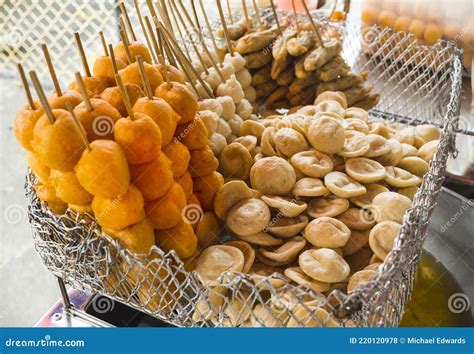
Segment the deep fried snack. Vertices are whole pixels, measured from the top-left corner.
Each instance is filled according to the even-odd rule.
[[[164,83],[157,87],[155,91],[155,96],[164,99],[174,110],[181,118],[179,122],[181,124],[187,123],[191,121],[195,118],[198,108],[198,104],[196,96],[184,85],[177,82],[173,82],[169,84]]]
[[[104,90],[101,95],[100,98],[109,103],[120,112],[121,116],[123,117],[127,116],[127,110],[124,102],[122,98],[120,90],[118,86],[113,86],[115,87],[110,87]],[[144,94],[140,86],[135,84],[124,84],[126,90],[130,100],[132,107],[138,99],[144,95]]]
[[[134,117],[122,118],[115,123],[114,130],[114,135],[115,139],[123,149],[128,161],[132,164],[143,164],[156,160],[160,154],[162,141],[161,131],[158,125],[149,116],[139,113],[135,113]]]
[[[128,44],[128,49],[132,59],[136,58],[137,56],[141,56],[146,63],[152,63],[151,55],[147,47],[143,43],[136,41],[130,41]],[[120,59],[127,64],[128,60],[127,51],[123,42],[119,42],[114,48],[114,53],[116,57]]]
[[[86,149],[80,133],[69,112],[59,109],[52,110],[55,120],[52,124],[47,116],[43,115],[37,122],[33,131],[33,138],[31,145],[40,161],[49,168],[65,172],[72,171],[74,167],[81,157],[82,152]]]
[[[173,176],[171,162],[162,152],[155,161],[143,164],[131,165],[130,170],[131,179],[132,181],[142,193],[145,200],[150,201],[160,198],[166,194],[173,185]]]
[[[199,200],[202,207],[205,211],[209,211],[213,209],[214,199],[217,192],[224,184],[224,179],[221,174],[217,172],[210,173],[212,174],[199,177],[193,179],[193,191]]]
[[[89,111],[84,101],[74,108],[74,113],[86,132],[88,141],[91,142],[98,139],[113,140],[113,128],[115,123],[122,117],[119,111],[106,101],[105,100],[92,98],[90,100],[93,110]]]
[[[190,150],[204,149],[207,145],[208,132],[206,127],[204,123],[200,117],[196,116],[194,119],[186,124],[182,124],[177,127],[175,134],[175,138],[184,145]]]
[[[180,121],[180,117],[166,101],[160,98],[154,98],[151,100],[146,97],[142,97],[137,100],[133,106],[133,111],[147,115],[153,119],[160,128],[162,136],[162,147],[172,142],[176,129],[177,125]]]
[[[139,222],[143,220],[145,216],[144,209],[144,200],[142,195],[138,189],[131,184],[126,193],[115,198],[111,199],[104,198],[99,196],[95,196],[92,202],[92,207],[97,223],[103,227],[114,230],[121,230]]]
[[[170,161],[171,163],[171,168],[173,172],[173,175],[175,178],[184,174],[188,169],[189,164],[191,157],[191,155],[187,147],[180,142],[176,139],[175,139],[163,148],[163,152]]]
[[[105,233],[118,240],[122,246],[134,253],[143,254],[148,254],[151,247],[155,244],[155,240],[153,226],[148,218],[144,218],[143,220],[122,230],[116,230],[105,228],[103,230]]]
[[[209,147],[205,147],[207,148],[196,150],[191,150],[191,159],[189,165],[189,171],[193,178],[207,175],[213,173],[217,169],[219,162],[214,156],[212,151]]]
[[[155,230],[155,244],[166,252],[174,250],[180,259],[185,259],[190,257],[196,252],[198,240],[191,225],[181,220],[178,224],[170,228],[161,230]]]
[[[88,204],[93,200],[93,196],[84,189],[79,182],[76,175],[74,171],[64,172],[59,171],[55,170],[51,170],[49,181],[54,188],[56,193],[57,197],[66,203],[71,204],[83,205]]]
[[[17,112],[13,125],[13,129],[15,136],[17,140],[21,146],[29,151],[33,151],[31,144],[33,138],[33,134],[35,126],[37,122],[41,117],[44,113],[42,108],[35,109],[31,109],[30,105],[25,105],[22,109]]]
[[[140,72],[140,67],[138,63],[139,62],[135,62],[130,64],[125,68],[119,71],[119,75],[120,75],[124,83],[134,84],[138,85],[143,89],[144,85]],[[157,67],[148,63],[144,62],[144,69],[152,90],[154,91],[164,82],[163,77]]]
[[[153,224],[154,229],[161,230],[172,228],[182,221],[182,211],[186,205],[186,196],[183,190],[179,184],[174,183],[167,193],[161,198],[151,201],[145,203],[145,211],[147,216]]]
[[[292,166],[285,160],[279,157],[274,156],[272,157],[262,158],[253,165],[250,172],[250,180],[252,187],[260,191],[265,194],[272,195],[288,195],[293,188],[296,182],[296,175]],[[269,180],[268,176],[273,176]]]
[[[82,80],[86,89],[88,96],[92,98],[98,98],[104,90],[110,86],[110,82],[106,79],[102,77],[90,76],[92,77],[83,77]],[[76,80],[71,82],[68,88],[81,94],[82,94],[81,89],[79,85]]]
[[[113,199],[127,192],[130,182],[130,176],[128,163],[125,155],[121,147],[116,142],[108,140],[97,140],[89,144],[91,150],[85,150],[82,155],[75,168],[76,175],[83,188],[93,195],[109,199]]]

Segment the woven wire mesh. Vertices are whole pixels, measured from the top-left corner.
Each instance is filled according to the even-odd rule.
[[[402,228],[392,251],[375,277],[348,295],[335,289],[326,299],[304,287],[291,285],[285,277],[277,274],[270,276],[252,276],[245,274],[224,274],[218,287],[211,289],[202,283],[197,274],[187,271],[184,263],[172,252],[165,254],[155,246],[148,255],[135,255],[120,246],[117,241],[102,233],[91,216],[80,216],[72,212],[59,216],[52,213],[38,198],[33,187],[35,181],[31,175],[27,176],[26,192],[29,202],[29,217],[36,249],[48,269],[73,287],[101,293],[177,326],[362,326],[397,326],[411,292],[427,225],[440,190],[448,156],[455,151],[455,133],[459,117],[459,100],[462,67],[459,53],[453,45],[444,41],[431,48],[418,46],[410,35],[376,27],[362,30],[359,24],[349,22],[335,26],[344,37],[343,56],[356,71],[369,71],[369,81],[382,96],[381,102],[371,112],[372,119],[382,119],[412,124],[426,122],[435,123],[443,129],[437,152],[410,209],[405,216]],[[80,31],[87,54],[100,52],[97,34],[101,29],[110,41],[116,41],[118,5],[115,1],[79,2],[59,4],[42,1],[24,1],[17,5],[7,1],[0,11],[0,31],[8,27],[11,35],[12,23],[21,30],[22,45],[13,50],[8,46],[1,62],[12,70],[15,61],[19,61],[36,69],[45,67],[37,42],[47,42],[62,79],[72,79],[78,60],[74,44],[56,38],[72,38],[72,32]],[[55,16],[38,12],[41,8],[55,6]],[[136,22],[135,12],[130,11],[132,22]],[[43,31],[46,24],[54,30]],[[89,14],[78,19],[77,13]]]

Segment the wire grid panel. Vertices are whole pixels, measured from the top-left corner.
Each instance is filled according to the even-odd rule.
[[[443,128],[437,152],[407,214],[392,251],[379,269],[374,279],[363,284],[348,296],[335,289],[326,299],[301,286],[293,286],[281,275],[222,274],[220,285],[212,289],[203,284],[196,273],[186,271],[187,267],[173,252],[165,254],[155,246],[147,256],[137,256],[122,248],[115,240],[102,233],[91,217],[83,218],[72,212],[59,216],[53,214],[45,205],[41,204],[33,188],[34,181],[28,176],[26,191],[29,202],[29,214],[35,246],[44,263],[52,273],[63,278],[71,286],[101,293],[177,326],[259,326],[268,327],[291,326],[398,326],[405,306],[410,296],[428,223],[436,202],[444,176],[447,157],[455,152],[455,130],[459,116],[459,104],[462,66],[459,52],[447,42],[440,48],[442,57],[435,48],[425,54],[424,60],[415,61],[422,49],[412,42],[404,51],[390,51],[398,41],[409,42],[409,39],[394,33],[389,36],[384,32],[377,32],[386,40],[381,48],[374,49],[375,44],[356,46],[352,44],[362,36],[359,25],[347,24],[344,28],[344,56],[354,65],[370,72],[370,81],[380,89],[382,100],[374,114],[397,120],[401,115],[406,121],[415,123],[433,115]],[[380,79],[403,78],[407,76],[418,79],[415,85],[412,80],[395,81],[395,90]],[[409,101],[398,93],[406,91],[416,96]],[[433,59],[435,64],[427,68],[425,64]],[[416,119],[409,115],[417,113]],[[428,106],[433,102],[435,107]]]
[[[77,31],[81,37],[91,68],[93,63],[92,59],[103,53],[99,35],[99,31],[103,32],[108,42],[116,44],[119,40],[119,30],[120,2],[125,4],[135,33],[140,41],[146,41],[140,24],[133,0],[5,0],[0,0],[0,72],[10,77],[17,77],[16,63],[22,63],[27,70],[36,70],[42,82],[48,87],[52,85],[41,48],[42,43],[47,44],[61,85],[64,86],[73,80],[75,71],[81,71],[79,54],[72,34]],[[143,16],[151,16],[145,0],[138,0],[139,9]],[[208,7],[212,0],[204,0],[204,6]]]

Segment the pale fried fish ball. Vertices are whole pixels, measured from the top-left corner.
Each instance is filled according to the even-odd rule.
[[[247,120],[251,116],[253,111],[253,107],[251,103],[246,99],[243,99],[237,106],[237,113],[243,120]]]
[[[216,132],[222,135],[227,139],[229,139],[232,134],[232,131],[230,126],[228,122],[221,118],[220,118],[217,125]]]
[[[244,94],[246,99],[250,102],[255,102],[256,98],[256,89],[252,86],[250,86],[245,89],[244,90]]]
[[[221,103],[216,99],[204,99],[198,103],[198,111],[210,111],[215,113],[220,117],[222,116],[223,112],[223,108]]]
[[[217,95],[222,96],[228,96],[232,97],[232,98],[235,103],[239,103],[245,96],[241,85],[237,80],[234,74],[224,83],[221,83],[218,87],[216,91]]]
[[[223,109],[221,116],[223,119],[228,120],[232,118],[232,117],[236,112],[236,107],[232,97],[228,96],[221,96],[216,98],[216,99],[221,105]]]
[[[224,62],[222,66],[219,66],[219,71],[220,69],[221,73],[225,80],[229,79],[230,77],[236,73],[236,71],[234,67],[233,67],[231,63]]]
[[[220,156],[222,152],[225,148],[227,146],[227,142],[226,138],[222,135],[218,133],[214,133],[209,140],[209,145],[215,156]]]
[[[243,124],[243,120],[238,114],[234,114],[234,115],[228,122],[229,125],[231,129],[233,135],[239,136],[240,135],[241,127],[242,122]]]
[[[252,82],[252,77],[250,73],[247,69],[245,69],[236,73],[235,75],[237,79],[240,83],[241,85],[244,90],[250,86]]]
[[[208,73],[203,72],[201,75],[202,79],[211,87],[214,92],[218,86],[222,83],[222,80],[215,68],[212,67],[208,69]]]
[[[206,127],[207,129],[208,134],[208,138],[212,138],[210,137],[215,133],[220,118],[219,117],[216,113],[208,110],[205,110],[198,112],[198,115]]]
[[[235,70],[238,71],[242,70],[246,65],[246,60],[238,53],[234,52],[234,56],[233,56],[229,53],[226,54],[224,58],[224,62],[229,63],[231,63]]]

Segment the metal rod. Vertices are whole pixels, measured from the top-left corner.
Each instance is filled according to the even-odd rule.
[[[57,278],[58,284],[63,301],[65,310],[68,310],[72,308],[72,305],[70,301],[69,296],[67,292],[66,286],[62,278],[58,277]]]

